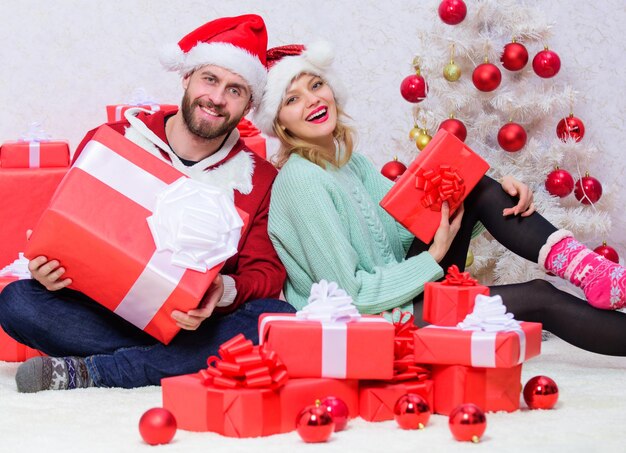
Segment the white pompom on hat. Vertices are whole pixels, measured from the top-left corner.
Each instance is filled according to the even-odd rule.
[[[267,65],[269,69],[266,87],[260,104],[253,114],[253,122],[263,133],[269,136],[276,136],[273,130],[273,123],[277,115],[284,96],[292,81],[300,75],[305,73],[319,76],[328,83],[334,94],[336,103],[340,108],[345,105],[346,97],[345,88],[333,70],[332,65],[334,58],[334,51],[332,45],[325,41],[319,41],[306,46],[300,45],[289,45],[272,48],[267,51]]]
[[[252,14],[233,17],[228,17],[216,19],[205,24],[185,36],[176,44],[171,44],[163,48],[160,55],[160,59],[163,66],[170,71],[177,71],[183,76],[204,65],[214,65],[222,67],[239,75],[246,80],[251,89],[254,107],[258,106],[265,86],[267,75],[266,63],[267,33],[264,21],[260,16]]]

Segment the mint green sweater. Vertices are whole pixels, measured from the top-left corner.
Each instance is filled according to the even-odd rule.
[[[443,270],[428,252],[404,259],[414,237],[379,206],[379,202],[393,184],[378,172],[365,156],[354,153],[349,162],[340,169],[329,165],[327,171],[297,155],[292,155],[275,180],[272,192],[268,226],[270,237],[282,262],[286,268],[288,276],[284,289],[285,298],[298,310],[306,304],[312,284],[324,279],[335,282],[350,295],[361,313],[376,314],[398,307],[412,312],[412,299],[422,292],[425,283],[442,278]]]

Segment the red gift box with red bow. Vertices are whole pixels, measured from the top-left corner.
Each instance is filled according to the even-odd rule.
[[[451,214],[455,211],[487,171],[490,165],[453,134],[441,129],[435,135],[423,151],[422,150],[381,201],[380,205],[393,217],[423,242],[430,243],[440,223],[441,217],[441,206],[444,201],[448,202]]]
[[[478,284],[477,280],[470,277],[469,272],[460,272],[457,266],[453,265],[448,270],[448,272],[443,282],[430,282],[426,283],[424,291],[423,312],[423,320],[431,324],[442,326],[455,326],[466,317],[468,313],[473,311],[475,298],[478,294],[489,295],[489,288]]]

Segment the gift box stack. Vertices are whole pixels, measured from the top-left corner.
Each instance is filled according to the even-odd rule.
[[[448,414],[458,405],[464,403],[474,403],[486,411],[514,411],[519,409],[520,401],[522,363],[540,353],[542,324],[516,321],[503,304],[499,296],[489,297],[488,287],[480,285],[465,272],[460,272],[456,266],[452,266],[443,282],[425,284],[423,319],[432,324],[415,332],[414,358],[417,363],[431,364],[434,387],[434,413]]]
[[[28,229],[33,229],[60,182],[67,172],[70,158],[68,141],[51,139],[39,123],[32,123],[27,131],[16,140],[5,141],[0,148],[0,197],[2,201],[0,208],[0,217],[3,223],[2,238],[0,242],[0,269],[4,268],[3,274],[0,278],[0,291],[10,282],[28,276],[12,272],[11,264],[19,258],[27,245],[26,233]],[[0,360],[9,361],[22,361],[41,353],[16,342],[0,330]]]
[[[346,403],[351,417],[359,416],[372,421],[393,419],[393,408],[398,397],[410,391],[421,394],[432,405],[432,385],[426,370],[414,365],[411,355],[414,329],[411,315],[399,316],[392,322],[381,316],[360,316],[349,297],[333,283],[323,281],[313,286],[309,304],[296,314],[264,314],[259,321],[260,346],[255,347],[238,336],[220,347],[220,358],[208,358],[209,368],[196,374],[162,379],[163,406],[174,414],[179,428],[194,431],[211,431],[234,437],[253,437],[295,431],[297,414],[305,407],[330,396],[341,399]]]

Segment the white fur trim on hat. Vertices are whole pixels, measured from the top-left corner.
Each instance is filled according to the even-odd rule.
[[[332,65],[334,58],[334,52],[331,44],[325,41],[320,41],[307,46],[305,51],[301,54],[296,56],[286,56],[272,66],[269,71],[265,90],[261,103],[253,114],[253,122],[263,133],[269,136],[276,136],[273,130],[273,122],[277,115],[284,96],[292,81],[303,73],[307,73],[319,76],[327,82],[333,91],[337,105],[343,107],[347,101],[344,87],[340,80],[332,69]]]
[[[162,65],[170,71],[177,71],[183,76],[205,65],[213,65],[222,67],[239,75],[244,78],[250,87],[252,93],[253,107],[258,107],[261,99],[267,76],[266,69],[259,59],[244,49],[227,43],[217,42],[208,43],[200,42],[185,54],[178,45],[171,45],[163,48],[160,57]]]

